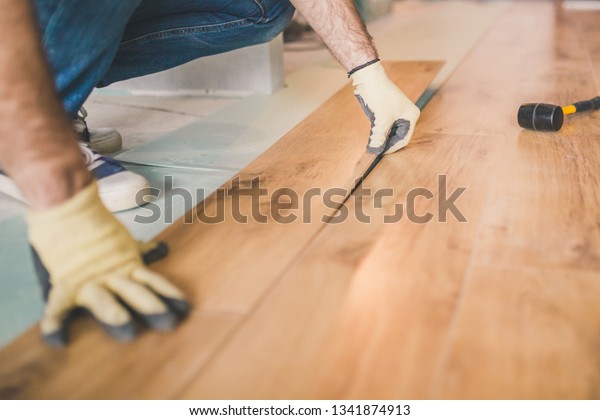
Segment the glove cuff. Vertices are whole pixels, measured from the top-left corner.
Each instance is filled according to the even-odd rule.
[[[49,209],[29,212],[27,216],[30,243],[38,253],[41,261],[48,271],[51,284],[59,281],[71,287],[91,278],[97,273],[106,273],[118,267],[123,267],[135,263],[141,263],[138,247],[126,228],[116,220],[103,204],[99,196],[96,181],[92,183],[65,202]]]
[[[355,72],[351,77],[353,85],[358,88],[360,86],[372,85],[376,83],[389,80],[387,76],[386,72],[381,62],[378,61]]]
[[[380,62],[380,59],[378,58],[375,59],[370,61],[366,63],[356,67],[349,71],[347,74],[349,78],[355,73],[363,69],[379,62]]]
[[[98,187],[96,181],[94,180],[86,187],[65,202],[45,210],[28,211],[27,218],[29,224],[41,224],[55,221],[56,220],[63,220],[70,217],[71,215],[80,213],[91,206],[97,205],[100,200],[98,192]]]

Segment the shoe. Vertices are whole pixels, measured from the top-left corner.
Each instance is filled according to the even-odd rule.
[[[122,138],[119,132],[112,128],[88,128],[86,121],[88,114],[86,110],[82,107],[79,112],[77,118],[73,122],[74,129],[81,141],[87,145],[94,152],[102,154],[109,154],[117,152],[122,149]]]
[[[137,198],[139,191],[149,189],[149,182],[142,176],[127,170],[117,161],[94,152],[87,145],[80,143],[81,152],[88,168],[95,176],[98,183],[100,198],[109,211],[116,212],[127,210],[146,204],[147,194],[141,195],[139,202]],[[18,188],[12,179],[0,169],[0,192],[8,195],[18,200],[25,202]]]

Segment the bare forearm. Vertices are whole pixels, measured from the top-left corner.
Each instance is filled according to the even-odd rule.
[[[353,0],[290,0],[296,8],[313,28],[340,62],[348,71],[377,58],[377,53],[375,48],[364,24],[358,13]]]
[[[44,56],[34,16],[29,2],[22,0],[0,0],[0,104],[0,164],[15,181],[33,208],[44,208],[58,203],[68,198],[89,182],[90,176],[81,158],[76,139],[69,120],[56,95]]]

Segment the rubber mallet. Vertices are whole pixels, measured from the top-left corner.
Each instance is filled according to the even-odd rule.
[[[523,128],[536,131],[558,131],[562,128],[564,121],[564,116],[582,112],[600,109],[600,96],[592,99],[575,103],[564,107],[549,104],[537,103],[530,103],[522,105],[519,109],[518,114],[518,124]]]

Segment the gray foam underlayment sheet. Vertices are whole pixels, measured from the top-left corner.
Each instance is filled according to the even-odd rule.
[[[320,105],[347,82],[344,71],[333,60],[321,64],[308,66],[286,77],[286,88],[273,95],[252,95],[219,112],[147,144],[125,152],[118,156],[129,168],[147,177],[153,186],[163,191],[153,207],[137,209],[117,214],[118,218],[127,226],[135,237],[142,240],[152,239],[169,225],[168,215],[174,222],[197,203],[195,191],[200,190],[207,196],[268,148]],[[375,38],[382,57],[388,60],[442,60],[447,62],[429,90],[420,100],[420,105],[424,105],[458,65],[504,8],[505,4],[478,4],[459,2],[449,2],[423,13]],[[43,309],[40,289],[33,273],[26,236],[26,226],[22,214],[0,217],[0,346],[5,344],[39,320]],[[193,192],[191,201],[186,202],[179,194],[165,201],[164,183],[167,176],[172,177],[174,187]],[[140,222],[140,217],[146,219],[154,215],[158,207],[160,211],[159,220],[153,223]]]

